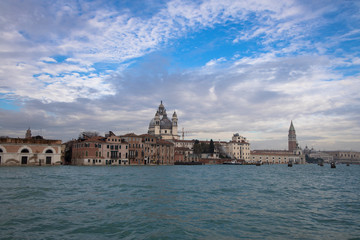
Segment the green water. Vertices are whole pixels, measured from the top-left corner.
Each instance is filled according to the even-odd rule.
[[[0,167],[0,239],[360,239],[360,166],[353,166],[338,165],[336,169],[331,169],[329,165],[322,167],[315,165],[296,165],[289,169],[287,165],[249,166],[214,165],[210,166],[79,167],[71,166],[45,167]]]

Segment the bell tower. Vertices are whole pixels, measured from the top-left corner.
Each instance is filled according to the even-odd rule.
[[[291,120],[291,124],[289,129],[288,140],[288,151],[293,152],[297,149],[297,145],[296,134],[295,129],[293,125],[293,123]]]
[[[159,111],[157,111],[155,115],[154,122],[155,120],[155,127],[154,132],[155,136],[161,135],[160,134],[160,118]]]
[[[178,126],[177,124],[178,120],[176,112],[174,111],[172,118],[172,134],[175,139],[177,139],[177,134]]]

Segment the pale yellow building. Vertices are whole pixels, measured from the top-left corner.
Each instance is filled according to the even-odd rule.
[[[250,161],[250,145],[248,141],[247,141],[245,137],[241,136],[237,133],[235,134],[234,134],[231,141],[226,144],[226,151],[227,155],[233,159],[240,160]]]

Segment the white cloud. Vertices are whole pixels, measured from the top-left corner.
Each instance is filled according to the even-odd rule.
[[[40,61],[51,63],[56,63],[57,61],[53,58],[47,57],[44,57],[40,58]]]
[[[325,4],[313,9],[295,1],[223,1],[213,0],[200,2],[175,0],[167,3],[164,8],[145,17],[135,15],[129,11],[118,11],[100,6],[93,8],[92,3],[72,2],[31,6],[29,2],[15,14],[4,7],[0,11],[0,93],[14,95],[23,105],[22,113],[34,122],[38,119],[49,128],[55,125],[70,130],[66,134],[76,138],[78,129],[113,130],[134,131],[140,133],[145,131],[159,100],[163,99],[167,107],[177,109],[180,127],[198,131],[194,137],[221,139],[229,139],[233,132],[247,133],[246,137],[255,144],[268,140],[285,145],[290,119],[294,119],[299,136],[324,148],[330,142],[335,144],[341,139],[351,139],[358,144],[359,126],[359,84],[356,76],[347,76],[335,68],[352,67],[360,62],[356,53],[340,54],[336,57],[329,54],[330,50],[335,49],[339,42],[358,40],[358,30],[327,38],[324,42],[313,42],[305,37],[316,34],[315,28],[324,23],[323,13],[331,11],[332,7]],[[254,41],[262,51],[244,56],[234,52],[234,57],[211,57],[204,66],[173,73],[160,69],[163,63],[159,61],[151,62],[148,70],[132,65],[140,57],[171,44],[172,40],[222,25],[226,27],[229,22],[243,26],[239,32],[229,37],[237,47],[244,42]],[[119,64],[117,69],[98,70],[95,65],[101,62]],[[19,116],[3,112],[1,126],[12,126],[10,115],[19,120]],[[64,61],[56,61],[56,56],[63,56]],[[91,9],[80,14],[80,9]],[[25,123],[18,120],[17,127]],[[34,7],[39,15],[34,15]],[[147,75],[146,70],[154,75]],[[317,134],[323,137],[319,140]]]

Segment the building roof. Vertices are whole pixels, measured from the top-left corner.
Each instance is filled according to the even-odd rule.
[[[290,131],[295,131],[295,129],[293,125],[293,122],[291,120],[291,124],[289,130]]]
[[[134,133],[129,133],[127,134],[119,136],[122,137],[142,137],[138,135],[137,135]]]

